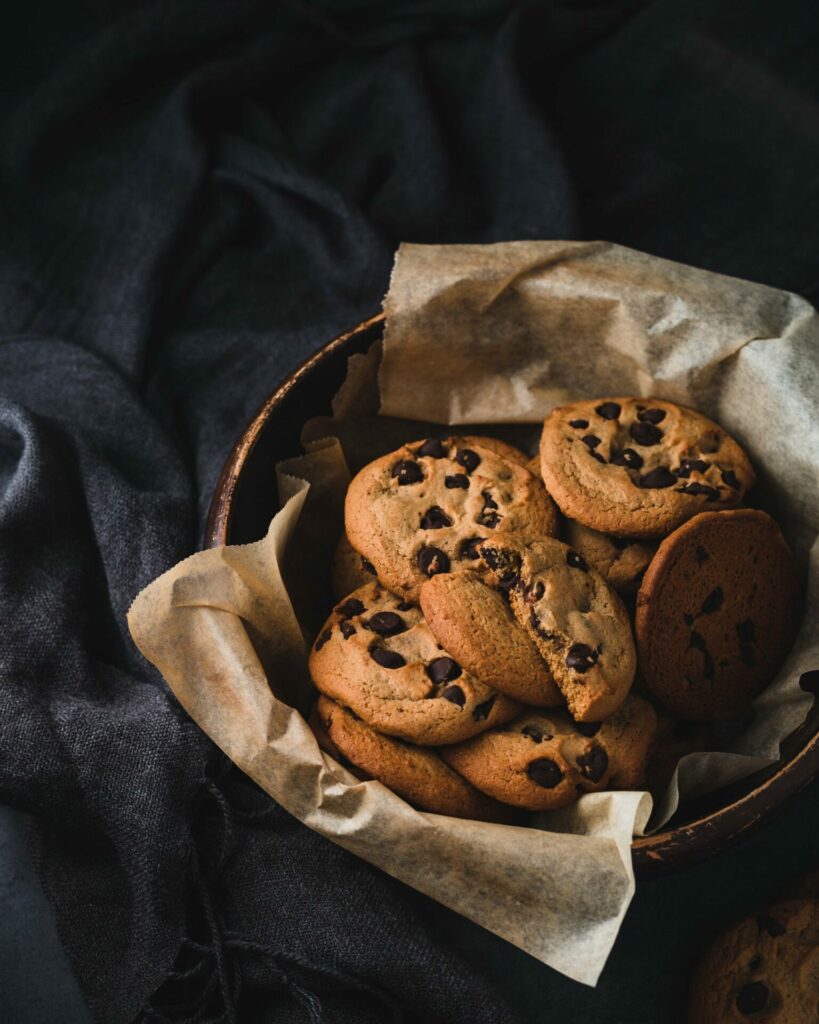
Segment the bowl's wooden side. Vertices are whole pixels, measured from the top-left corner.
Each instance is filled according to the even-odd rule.
[[[234,446],[217,482],[206,526],[204,547],[213,547],[231,543],[247,543],[262,537],[278,504],[273,466],[279,461],[301,453],[300,434],[303,423],[311,417],[330,413],[331,399],[344,380],[348,356],[365,351],[381,337],[384,315],[378,314],[327,343],[282,382],[249,423]],[[738,841],[765,823],[787,799],[808,783],[819,770],[819,713],[815,707],[810,719],[783,745],[783,758],[778,764],[721,791],[683,805],[670,826],[654,835],[635,839],[632,845],[634,868],[639,877],[655,876],[698,863]]]

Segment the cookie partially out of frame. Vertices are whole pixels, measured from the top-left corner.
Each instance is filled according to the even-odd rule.
[[[375,779],[418,808],[429,812],[457,817],[496,822],[508,822],[514,819],[514,812],[479,791],[453,770],[432,749],[419,747],[379,733],[367,725],[352,712],[326,697],[320,695],[311,718],[311,724],[322,748],[342,762],[349,762],[361,777]]]
[[[714,942],[699,966],[692,981],[688,1021],[692,1024],[751,1024],[756,1021],[771,1024],[805,1024],[819,1020],[819,902],[811,899],[777,901],[765,913],[751,915],[729,929]]]
[[[421,607],[430,629],[438,641],[475,677],[517,701],[541,707],[557,707],[566,703],[536,645],[515,617],[503,596],[473,573],[436,575],[422,585],[420,593]]]
[[[419,606],[405,602],[375,581],[349,595],[333,612],[316,639],[309,658],[309,671],[318,690],[354,711],[363,721],[379,731],[423,746],[457,742],[513,717],[520,705],[470,675],[435,639],[424,620]]]
[[[558,514],[541,481],[519,465],[486,448],[463,446],[451,437],[443,441],[432,439],[407,445],[365,466],[351,481],[345,503],[346,532],[354,548],[374,566],[379,580],[393,591],[415,601],[421,584],[435,574],[468,570],[476,559],[475,546],[486,537],[521,532],[533,538],[555,534]]]
[[[636,667],[636,657],[629,618],[620,598],[574,549],[551,537],[529,542],[521,537],[499,537],[483,542],[478,549],[481,560],[490,570],[489,578],[507,594],[514,615],[533,641],[562,694],[574,719],[584,722],[603,720],[615,712],[625,699],[632,685]]]
[[[376,577],[375,569],[351,545],[345,533],[341,534],[335,550],[331,570],[331,588],[334,599],[339,602],[347,595],[370,582],[374,581]]]
[[[498,800],[532,811],[558,809],[575,801],[581,793],[609,788],[624,789],[643,789],[646,764],[656,725],[656,715],[648,702],[633,693],[612,717],[603,723],[577,724],[566,712],[528,709],[513,721],[458,745],[442,748],[441,754],[450,765],[479,789]]]
[[[760,510],[745,509],[702,513],[683,525],[660,545],[644,577],[637,598],[635,629],[642,677],[649,691],[679,716],[696,720],[722,719],[740,713],[775,674],[792,643],[799,618],[799,586],[791,554],[774,519]]]
[[[545,485],[565,516],[603,533],[629,537],[662,537],[701,511],[738,506],[754,482],[754,473],[745,452],[723,428],[695,411],[661,400],[622,397],[578,402],[555,409],[545,421],[541,439],[541,469]]]

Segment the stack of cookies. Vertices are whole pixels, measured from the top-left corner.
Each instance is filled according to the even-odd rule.
[[[647,776],[660,786],[682,753],[703,748],[714,723],[741,715],[775,672],[792,642],[799,598],[793,562],[776,523],[764,512],[740,507],[755,478],[742,448],[713,421],[667,401],[615,398],[579,402],[557,409],[546,419],[536,459],[495,438],[467,436],[420,440],[369,463],[351,482],[345,502],[345,525],[332,572],[338,604],[313,644],[309,669],[320,695],[311,722],[322,746],[362,778],[375,778],[422,810],[502,822],[521,812],[563,808],[587,791],[646,788]]]

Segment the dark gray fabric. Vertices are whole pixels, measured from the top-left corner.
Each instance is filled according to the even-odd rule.
[[[44,47],[34,66],[45,81],[28,96],[8,94],[0,166],[0,587],[6,624],[0,649],[0,798],[31,813],[39,864],[73,968],[98,1019],[115,1024],[133,1019],[150,998],[174,1021],[195,1013],[265,1019],[504,1021],[510,1013],[436,928],[428,902],[313,835],[231,773],[131,646],[123,617],[142,585],[196,547],[215,478],[238,430],[280,378],[324,340],[378,308],[398,241],[492,241],[511,238],[600,237],[811,294],[817,292],[815,224],[819,210],[817,80],[818,11],[805,3],[657,2],[478,4],[161,2],[132,9],[102,5],[61,36],[42,7]],[[5,67],[26,72],[18,53]]]

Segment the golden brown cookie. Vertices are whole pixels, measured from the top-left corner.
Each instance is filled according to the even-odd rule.
[[[553,410],[545,422],[541,439],[541,471],[548,490],[565,515],[603,533],[628,537],[662,537],[699,512],[739,505],[756,478],[747,457],[736,441],[712,421],[694,411],[663,400],[621,397],[577,402]]]
[[[423,584],[420,591],[420,602],[427,624],[435,637],[465,669],[483,682],[520,702],[543,707],[558,707],[565,703],[563,696],[533,641],[516,619],[504,597],[473,573],[435,575]]]
[[[770,1024],[807,1024],[819,1020],[819,902],[810,899],[781,901],[771,906],[766,913],[750,916],[729,929],[713,944],[696,971],[691,987],[688,1021],[692,1024],[750,1024],[755,1021]]]
[[[367,465],[352,479],[345,502],[345,527],[351,543],[375,568],[379,579],[393,591],[415,601],[421,584],[436,573],[463,571],[476,559],[475,545],[488,536],[522,532],[531,537],[549,536],[557,529],[557,513],[541,482],[526,470],[485,448],[459,446],[453,439],[431,440],[410,444]]]
[[[643,575],[656,549],[656,544],[607,535],[592,529],[574,520],[566,520],[562,538],[584,557],[589,564],[621,595],[630,596],[636,593]]]
[[[510,462],[526,468],[531,460],[525,453],[516,447],[498,438],[482,435],[460,435],[450,439],[459,448],[465,447],[469,448],[480,447],[490,450]],[[535,475],[539,476],[539,472]]]
[[[629,618],[620,598],[578,552],[551,537],[529,542],[519,537],[497,537],[481,543],[478,549],[480,559],[490,570],[490,579],[508,595],[513,613],[535,644],[566,701],[569,711],[578,722],[600,721],[610,716],[625,700],[634,679],[636,659]]]
[[[791,646],[799,618],[799,588],[792,557],[775,521],[763,511],[744,509],[731,511],[700,513],[661,543],[644,577],[637,598],[635,629],[642,676],[649,691],[680,717],[701,720],[721,719],[740,713],[774,675]]]
[[[649,703],[632,694],[612,717],[603,723],[576,723],[565,712],[527,709],[512,722],[489,731],[469,741],[442,749],[441,754],[450,765],[479,789],[498,800],[529,810],[553,810],[570,804],[582,793],[609,788],[638,789],[643,787],[646,764],[656,725],[656,715]]]
[[[416,807],[429,812],[457,817],[498,822],[510,822],[514,816],[508,807],[498,803],[476,789],[446,764],[435,752],[380,734],[367,725],[352,712],[326,697],[320,696],[309,720],[321,747],[347,767],[351,765],[359,777],[377,780]]]
[[[309,660],[310,675],[319,691],[354,711],[362,720],[379,731],[425,746],[456,742],[512,718],[520,705],[471,676],[437,643],[424,620],[420,608],[404,601],[377,583],[371,583],[348,596],[332,613],[315,641]]]
[[[342,533],[335,550],[331,570],[331,587],[333,596],[336,601],[340,601],[348,594],[374,580],[376,576],[374,568],[351,545],[345,533]]]

